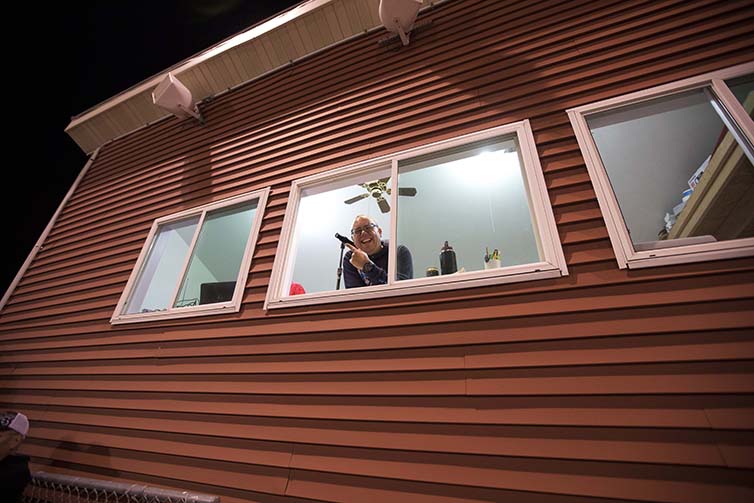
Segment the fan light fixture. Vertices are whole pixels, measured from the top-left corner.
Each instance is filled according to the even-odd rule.
[[[366,192],[344,201],[345,204],[352,204],[370,196],[376,199],[377,205],[382,213],[386,213],[390,211],[390,206],[388,201],[383,194],[391,195],[391,189],[386,185],[390,178],[388,177],[364,183],[358,185],[364,188]],[[398,195],[403,196],[415,196],[417,192],[416,188],[412,187],[398,187]]]

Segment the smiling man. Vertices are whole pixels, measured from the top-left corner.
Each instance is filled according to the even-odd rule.
[[[356,246],[346,245],[350,251],[346,253],[343,259],[344,280],[346,288],[383,284],[387,284],[388,254],[388,240],[382,240],[382,229],[370,217],[363,215],[358,215],[354,220],[351,231],[351,236]],[[409,249],[400,244],[397,248],[397,275],[399,280],[413,278],[413,270],[412,259]]]

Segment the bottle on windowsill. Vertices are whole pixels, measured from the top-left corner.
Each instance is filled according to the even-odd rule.
[[[453,249],[446,240],[443,247],[441,249],[440,258],[441,274],[452,274],[457,272],[457,266],[456,255]]]

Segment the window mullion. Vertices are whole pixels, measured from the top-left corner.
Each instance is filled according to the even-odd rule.
[[[397,158],[391,159],[391,182],[392,186],[391,193],[391,227],[390,240],[388,252],[388,273],[387,284],[391,285],[395,282],[397,267],[397,223],[398,201],[398,181]]]
[[[566,270],[566,262],[556,229],[548,224],[555,221],[554,213],[550,204],[541,204],[541,202],[550,202],[543,170],[540,164],[533,133],[528,119],[523,121],[517,129],[516,134],[520,155],[522,160],[521,167],[525,174],[525,185],[529,194],[530,210],[535,216],[534,224],[537,230],[535,238],[541,247],[542,259],[547,262]]]
[[[197,224],[197,227],[185,258],[178,281],[173,293],[168,309],[174,309],[176,299],[180,291],[182,285],[195,247],[204,222],[207,211],[203,210]]]
[[[279,248],[285,250],[284,261],[279,274],[273,274],[268,290],[273,292],[272,297],[268,291],[268,297],[273,299],[283,297],[289,291],[295,266],[294,261],[298,247],[298,236],[295,230],[295,224],[297,220],[302,197],[301,195],[302,191],[298,181],[294,181],[291,186],[288,205],[292,210],[286,212],[279,242]]]

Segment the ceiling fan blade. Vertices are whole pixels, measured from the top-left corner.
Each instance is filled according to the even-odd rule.
[[[386,213],[389,212],[390,208],[388,201],[383,197],[378,197],[377,200],[378,207],[379,207],[382,213]]]
[[[386,182],[390,179],[389,175],[388,177],[379,179],[376,181],[379,183],[388,183]]]
[[[359,195],[344,201],[345,204],[351,204],[367,197],[371,194],[368,193],[364,193],[364,194]]]
[[[404,196],[415,196],[417,192],[416,188],[412,187],[400,187],[398,190],[398,194]]]

